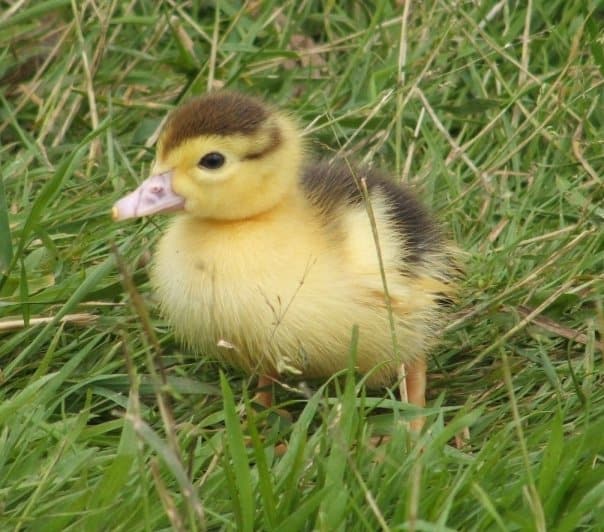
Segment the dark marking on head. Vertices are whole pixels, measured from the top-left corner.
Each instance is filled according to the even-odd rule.
[[[162,157],[186,140],[202,135],[218,135],[222,136],[236,134],[248,135],[256,133],[262,126],[270,115],[270,111],[260,100],[243,94],[227,91],[217,91],[191,100],[175,110],[170,114],[162,134],[161,145]]]
[[[249,153],[243,156],[243,160],[251,160],[258,159],[267,155],[271,152],[278,148],[282,141],[281,133],[278,127],[275,126],[270,129],[269,137],[268,141],[265,146],[260,147],[255,151]]]
[[[401,236],[405,246],[404,255],[409,263],[421,263],[425,254],[441,250],[444,242],[440,229],[423,205],[408,188],[398,185],[379,172],[368,168],[351,168],[343,162],[330,163],[325,160],[306,167],[302,180],[302,184],[312,202],[325,214],[334,214],[340,206],[362,204],[364,197],[357,184],[364,177],[370,198],[377,192],[383,195],[389,208],[389,214],[394,225]]]

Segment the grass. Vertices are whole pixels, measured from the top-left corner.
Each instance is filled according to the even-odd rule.
[[[0,340],[0,529],[5,530],[311,530],[601,530],[604,522],[604,382],[601,336],[604,329],[603,148],[604,131],[602,26],[604,9],[595,1],[459,2],[363,2],[193,2],[25,0],[0,3]],[[281,406],[293,413],[293,422],[249,406],[254,384],[247,377],[179,347],[158,315],[148,284],[149,255],[165,221],[152,220],[116,225],[108,215],[112,202],[147,174],[159,125],[167,110],[187,97],[223,85],[262,95],[298,115],[317,153],[335,152],[391,169],[395,177],[411,183],[436,212],[465,253],[467,276],[442,344],[430,359],[428,430],[415,445],[402,423],[410,411],[389,392],[369,394],[350,371],[336,381],[280,390]],[[376,448],[366,444],[374,428],[392,433],[391,440]],[[451,445],[455,433],[469,425],[471,438],[460,450]],[[274,444],[287,441],[287,453],[277,457]]]

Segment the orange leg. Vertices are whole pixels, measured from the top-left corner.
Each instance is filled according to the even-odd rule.
[[[401,368],[401,373],[406,376],[400,383],[401,398],[411,404],[425,408],[426,374],[427,366],[425,360],[419,360],[412,363],[405,365]],[[468,427],[464,427],[455,437],[455,446],[459,449],[463,448],[470,440],[470,433]],[[415,432],[420,433],[425,423],[425,416],[420,416],[410,421],[410,428]]]
[[[273,401],[273,395],[272,390],[273,378],[267,375],[259,375],[258,380],[257,386],[258,390],[254,396],[253,401],[257,403],[266,408],[271,408]]]
[[[400,370],[405,376],[400,385],[401,396],[401,400],[405,400],[409,403],[423,408],[425,406],[426,376],[427,365],[425,360],[420,359],[404,365]],[[421,416],[410,421],[410,426],[413,431],[420,432],[425,423],[425,418]]]

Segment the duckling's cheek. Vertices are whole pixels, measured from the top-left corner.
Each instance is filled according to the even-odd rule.
[[[171,186],[175,193],[187,199],[192,195],[198,194],[198,186],[194,177],[195,176],[190,176],[186,173],[176,172],[172,179]]]
[[[172,188],[176,194],[184,199],[184,211],[191,212],[197,210],[205,195],[203,186],[196,181],[195,176],[179,173],[174,176],[172,183]]]

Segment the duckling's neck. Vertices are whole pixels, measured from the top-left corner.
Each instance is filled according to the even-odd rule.
[[[255,268],[261,256],[274,257],[276,252],[282,262],[287,263],[302,241],[307,242],[302,248],[315,257],[314,248],[321,239],[312,237],[320,234],[320,222],[315,210],[301,191],[293,190],[282,198],[280,202],[269,209],[248,217],[236,219],[204,219],[187,214],[178,216],[163,240],[171,240],[173,235],[181,235],[174,238],[180,253],[187,249],[196,257],[200,257],[206,262],[225,269],[232,260],[233,254],[237,254],[239,267],[245,265],[249,268]]]
[[[191,214],[187,215],[204,223],[215,227],[223,225],[225,226],[244,225],[250,223],[256,224],[269,223],[273,223],[285,217],[290,218],[297,218],[301,212],[308,210],[308,201],[304,194],[301,186],[297,183],[282,194],[278,201],[263,209],[253,212],[249,212],[236,217],[232,216],[227,217],[199,217]]]

